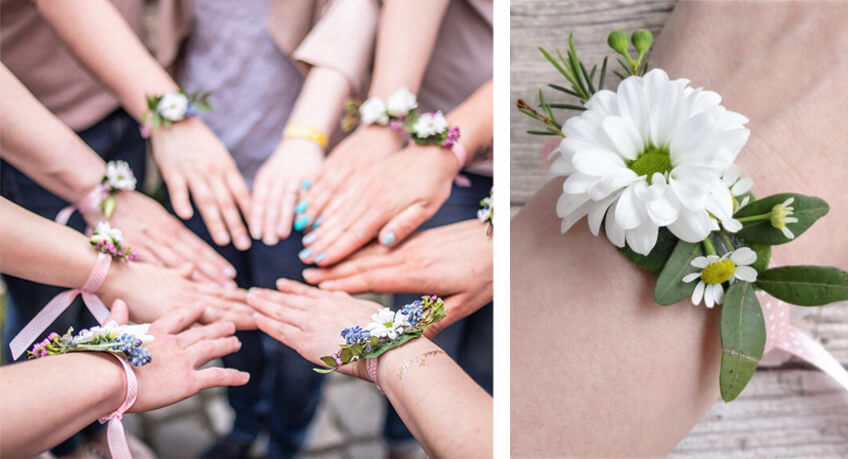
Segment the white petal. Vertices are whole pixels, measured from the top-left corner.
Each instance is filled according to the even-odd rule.
[[[623,229],[628,230],[638,227],[641,221],[640,213],[636,206],[642,204],[637,202],[633,186],[629,186],[623,191],[616,204],[615,209],[615,215],[616,221]]]
[[[648,255],[655,245],[658,237],[658,226],[650,222],[643,222],[640,226],[627,232],[626,235],[626,240],[628,245],[633,251],[642,255]]]
[[[691,261],[691,266],[703,269],[704,268],[709,264],[708,258],[703,256],[698,256],[700,257],[697,257]]]
[[[638,77],[628,77],[620,83],[617,93],[617,99],[620,116],[633,121],[636,129],[643,138],[647,138],[649,134],[648,129],[648,108],[649,106],[646,95],[642,87],[642,79]]]
[[[701,276],[701,272],[696,272],[688,274],[687,275],[683,277],[682,281],[685,283],[689,283],[697,279]]]
[[[711,231],[711,219],[706,211],[696,212],[692,212],[681,208],[680,214],[677,220],[668,226],[669,230],[677,237],[687,242],[696,243],[704,240]]]
[[[744,194],[750,191],[754,184],[753,179],[749,177],[744,177],[735,183],[732,187],[731,191],[734,196],[739,196]]]
[[[714,291],[714,287],[719,284],[711,284],[706,286],[704,294],[704,298],[705,304],[707,308],[712,308],[715,303]]]
[[[680,206],[678,203],[670,201],[671,200],[663,198],[646,203],[646,209],[647,213],[652,222],[659,226],[666,226],[678,219]]]
[[[595,150],[591,151],[585,150],[574,155],[572,159],[572,164],[577,171],[592,176],[602,176],[613,170],[626,167],[623,161],[618,155],[602,150]]]
[[[611,203],[619,196],[616,193],[603,200],[594,204],[588,214],[588,220],[589,228],[593,235],[598,236],[601,224]]]
[[[601,90],[595,93],[585,105],[588,109],[597,111],[605,116],[615,116],[619,115],[617,104],[617,97],[615,92],[604,89],[606,90]]]
[[[739,279],[746,282],[755,282],[757,277],[757,271],[753,268],[749,266],[737,266],[735,271],[734,276]]]
[[[590,176],[580,173],[573,173],[563,182],[563,192],[570,194],[582,194],[587,192],[591,185],[599,179],[594,176]]]
[[[609,139],[616,147],[616,151],[619,155],[628,160],[635,160],[644,147],[642,139],[639,133],[630,120],[619,117],[610,116],[604,119],[602,126]]]
[[[722,225],[726,231],[731,233],[735,233],[742,229],[743,226],[738,220],[730,218],[722,221]]]
[[[614,215],[615,211],[615,206],[611,206],[605,220],[605,230],[607,237],[614,246],[619,247],[624,247],[625,243],[625,237],[626,231],[621,226],[616,223]]]
[[[720,284],[715,284],[714,288],[713,289],[713,296],[716,304],[721,304],[723,303],[724,293],[723,286]]]
[[[730,256],[731,261],[738,266],[741,265],[749,265],[755,262],[757,258],[756,252],[751,249],[747,247],[741,247],[733,251],[733,252]]]
[[[563,219],[561,226],[561,232],[564,233],[575,223],[581,219],[586,216],[589,211],[594,203],[591,201],[587,201],[569,213],[560,215]],[[564,197],[569,195],[562,195],[560,199]]]
[[[737,181],[741,173],[741,168],[738,164],[734,164],[729,168],[725,171],[722,177],[722,181],[725,186],[730,187]]]
[[[705,283],[701,280],[696,286],[693,292],[691,299],[692,303],[697,306],[701,301],[703,297],[705,289]]]

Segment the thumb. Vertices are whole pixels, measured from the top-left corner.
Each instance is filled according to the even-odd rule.
[[[389,221],[382,229],[379,234],[379,240],[380,244],[386,247],[393,247],[402,241],[433,214],[421,203],[416,203],[405,209]]]
[[[117,298],[113,303],[110,313],[104,322],[115,321],[119,325],[125,325],[128,321],[128,308],[125,302]]]
[[[463,293],[459,293],[446,298],[444,298],[446,316],[440,321],[431,325],[424,330],[424,336],[431,339],[446,328],[452,324],[465,316],[464,311],[460,310],[462,303],[464,305],[467,295]]]

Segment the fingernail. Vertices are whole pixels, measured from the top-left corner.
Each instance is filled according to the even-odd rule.
[[[380,240],[381,244],[385,246],[390,246],[395,243],[396,238],[393,232],[387,232],[382,235],[381,234]]]
[[[322,214],[321,216],[317,217],[312,226],[314,228],[312,229],[317,229],[321,223],[325,220],[325,218]]]
[[[233,281],[229,281],[224,284],[225,288],[229,290],[234,290],[238,288],[237,283]]]
[[[314,261],[315,263],[319,263],[325,260],[327,257],[326,253],[320,253],[315,257]]]
[[[270,234],[272,235],[268,235],[264,238],[263,243],[267,246],[273,246],[277,244],[279,240],[276,236],[277,235]]]
[[[318,270],[313,268],[307,268],[302,271],[302,276],[307,280],[317,274]]]
[[[304,190],[308,190],[310,187],[312,183],[310,179],[307,179],[303,181],[301,187]]]
[[[295,214],[300,214],[306,211],[308,207],[308,203],[305,201],[301,201],[296,205],[295,210]]]
[[[308,247],[306,248],[305,248],[299,252],[298,257],[302,260],[308,259],[312,254],[313,253],[313,249]]]
[[[326,281],[319,284],[319,288],[324,289],[331,289],[334,287],[335,283],[335,281]]]
[[[246,250],[250,247],[251,243],[249,238],[245,235],[242,235],[237,237],[234,245],[235,245],[237,249],[242,250]]]
[[[310,244],[316,241],[318,236],[314,233],[310,233],[303,237],[302,242],[305,244]]]
[[[229,237],[226,231],[222,230],[215,233],[214,239],[216,239],[222,243],[225,244],[229,242]]]
[[[224,267],[223,272],[226,276],[231,277],[235,277],[237,273],[236,274],[236,270],[233,267],[228,265]]]
[[[296,220],[294,225],[294,229],[299,231],[303,229],[309,222],[309,217],[305,215],[300,215]]]
[[[251,231],[250,233],[252,238],[255,240],[260,240],[262,236],[261,237],[261,233],[255,231]]]

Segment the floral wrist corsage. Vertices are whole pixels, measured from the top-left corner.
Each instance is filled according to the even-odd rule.
[[[364,328],[357,326],[344,329],[341,333],[341,337],[346,341],[334,355],[325,356],[320,358],[329,368],[315,369],[316,372],[325,373],[333,372],[342,366],[360,359],[371,359],[376,358],[391,349],[402,345],[412,339],[419,338],[427,327],[442,320],[446,316],[444,301],[436,296],[425,296],[418,300],[406,305],[394,312],[388,308],[384,308],[371,316],[372,322]]]
[[[655,302],[667,306],[689,297],[693,304],[722,305],[720,331],[722,347],[720,378],[721,397],[728,402],[738,397],[752,376],[767,344],[765,322],[756,289],[789,303],[804,306],[817,306],[848,299],[848,272],[825,266],[788,266],[768,268],[772,246],[792,242],[828,211],[828,204],[820,198],[786,192],[758,199],[752,194],[753,180],[743,177],[735,160],[749,138],[746,116],[725,109],[717,92],[690,87],[687,79],[672,80],[662,69],[650,69],[645,58],[653,41],[649,31],[634,31],[630,40],[639,55],[631,57],[626,33],[617,30],[608,37],[609,46],[622,57],[617,58],[623,72],[615,72],[621,81],[615,91],[604,89],[608,59],[588,69],[578,57],[572,38],[565,56],[539,50],[565,79],[569,87],[553,84],[548,86],[577,100],[575,104],[549,103],[540,90],[538,110],[519,99],[518,110],[544,124],[544,129],[528,133],[565,137],[553,154],[550,176],[567,176],[556,209],[563,233],[585,216],[592,233],[597,236],[603,227],[607,238],[636,264],[658,275],[654,291]],[[556,108],[582,112],[561,124],[554,114]]]
[[[154,340],[153,336],[147,334],[150,324],[134,325],[118,325],[113,320],[104,325],[81,330],[77,335],[73,336],[73,328],[69,329],[65,335],[61,336],[54,332],[41,342],[34,344],[32,350],[26,352],[29,359],[75,352],[93,351],[108,352],[120,355],[136,367],[150,363],[152,359],[148,350],[143,348]]]
[[[117,161],[111,161],[107,163],[106,173],[101,181],[103,192],[107,195],[100,204],[100,209],[107,218],[111,217],[116,205],[115,194],[120,191],[130,191],[135,190],[137,181],[132,170],[127,162],[119,160]]]
[[[112,228],[108,222],[99,222],[89,240],[90,244],[101,252],[110,255],[127,263],[136,259],[137,255],[130,247],[123,245],[123,239],[122,232],[116,228]]]
[[[493,189],[491,189],[489,195],[481,200],[480,203],[481,208],[477,211],[477,218],[482,222],[488,222],[489,226],[487,231],[487,235],[490,234],[493,228]]]
[[[181,87],[178,92],[169,92],[159,95],[146,95],[148,110],[142,115],[142,134],[145,138],[149,136],[153,130],[163,127],[168,127],[175,123],[196,115],[200,112],[212,111],[212,108],[208,101],[211,92],[197,91],[188,93]]]

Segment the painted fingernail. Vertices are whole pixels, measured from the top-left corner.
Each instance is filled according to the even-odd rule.
[[[308,207],[308,203],[305,201],[301,201],[296,205],[295,210],[295,214],[300,214],[306,211]]]
[[[304,190],[308,190],[310,187],[312,183],[310,179],[307,179],[302,182],[301,187]]]
[[[380,240],[381,244],[388,247],[389,246],[393,245],[396,239],[396,238],[393,232],[386,232],[381,235]]]
[[[294,224],[294,229],[299,231],[303,229],[309,222],[309,217],[306,215],[299,215]]]
[[[305,244],[310,244],[316,241],[318,236],[314,233],[310,233],[303,237],[302,242]]]
[[[312,248],[306,247],[308,248],[305,248],[299,252],[298,257],[303,260],[307,259],[311,256],[313,252]]]
[[[320,253],[315,257],[314,261],[315,263],[319,263],[323,261],[327,258],[327,254],[325,253]]]
[[[312,226],[314,228],[312,229],[317,229],[321,223],[325,220],[325,218],[322,214],[321,216],[317,217]]]

